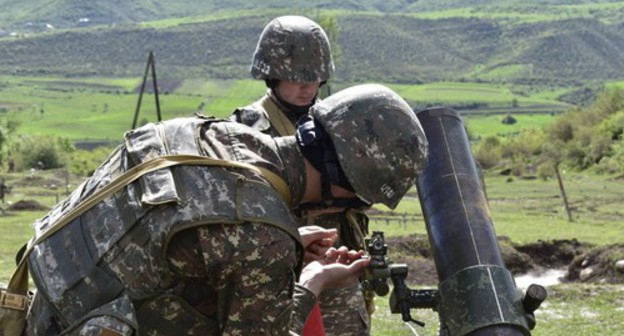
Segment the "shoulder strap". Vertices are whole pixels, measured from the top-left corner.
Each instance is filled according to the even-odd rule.
[[[278,191],[286,203],[290,205],[290,192],[288,186],[284,180],[276,174],[266,169],[249,164],[194,155],[169,155],[155,158],[140,164],[125,172],[109,184],[105,186],[86,199],[51,226],[40,236],[31,238],[26,245],[26,248],[8,285],[7,294],[14,293],[11,298],[25,302],[28,289],[28,273],[26,265],[26,261],[34,246],[38,244],[58,231],[89,208],[145,174],[156,170],[179,165],[194,165],[217,166],[248,169],[257,172],[267,179],[272,186]],[[16,309],[14,304],[7,305],[3,296],[0,306]],[[289,232],[294,238],[298,237],[298,233]],[[21,299],[16,294],[23,294],[25,298]]]
[[[293,124],[271,99],[269,95],[265,95],[260,102],[260,104],[267,114],[272,125],[277,131],[281,136],[287,136],[295,134],[295,128]]]

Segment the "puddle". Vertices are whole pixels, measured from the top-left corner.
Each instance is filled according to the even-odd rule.
[[[550,269],[544,271],[534,272],[530,272],[526,274],[517,276],[515,277],[516,285],[519,289],[525,289],[532,284],[538,284],[542,286],[546,287],[554,285],[559,284],[566,273],[566,269]]]

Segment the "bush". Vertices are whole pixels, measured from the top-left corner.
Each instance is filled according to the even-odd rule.
[[[65,157],[68,150],[72,150],[68,140],[50,136],[21,136],[11,144],[11,148],[16,160],[16,169],[20,170],[33,168],[38,169],[50,169],[63,167],[65,164]]]
[[[538,166],[537,171],[537,176],[541,179],[545,181],[550,179],[554,177],[555,176],[555,172],[554,167],[551,163],[546,163]]]
[[[113,146],[104,146],[91,150],[86,150],[80,149],[75,151],[69,158],[69,169],[72,174],[87,177],[92,175],[96,168],[105,160],[115,147]]]
[[[475,159],[481,168],[485,170],[489,169],[498,165],[502,157],[501,152],[501,147],[499,138],[495,136],[489,136],[482,140],[476,147],[474,151],[474,155]]]
[[[530,163],[533,159],[541,154],[543,150],[543,146],[546,137],[543,131],[532,129],[521,131],[518,136],[510,139],[502,145],[502,157],[510,159],[515,164],[523,164]]]
[[[624,143],[621,141],[617,141],[612,147],[612,152],[611,156],[602,158],[595,167],[596,173],[606,173],[610,174],[624,171]]]

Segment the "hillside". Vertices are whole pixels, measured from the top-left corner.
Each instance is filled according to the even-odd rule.
[[[310,9],[323,10],[370,11],[385,13],[418,13],[449,10],[474,9],[482,13],[508,11],[504,8],[514,8],[522,12],[544,13],[551,11],[564,11],[577,10],[588,4],[593,6],[618,2],[610,0],[526,0],[520,3],[513,0],[346,0],[342,1],[320,0],[315,1],[299,0],[274,0],[269,2],[261,0],[230,0],[226,1],[212,0],[197,1],[191,0],[168,1],[162,0],[140,0],[128,2],[107,0],[86,2],[82,0],[61,0],[42,2],[35,0],[1,0],[0,4],[3,9],[0,13],[0,29],[45,29],[47,24],[59,28],[81,27],[102,24],[122,24],[201,15],[208,15],[221,12],[246,10],[250,11],[283,9],[288,8],[309,13]]]
[[[424,19],[403,15],[355,14],[341,13],[336,17],[340,30],[338,42],[343,53],[337,70],[337,80],[350,81],[374,80],[387,82],[414,83],[441,81],[508,81],[520,83],[572,86],[589,81],[617,80],[624,74],[624,24],[606,24],[598,20],[578,18],[547,22],[508,24],[495,20],[472,18]],[[201,22],[184,23],[160,28],[132,25],[56,31],[19,38],[6,37],[0,40],[0,74],[80,76],[87,75],[114,76],[136,75],[150,50],[156,51],[160,71],[174,77],[246,78],[249,61],[262,27],[277,14],[269,13],[238,18],[213,19]]]

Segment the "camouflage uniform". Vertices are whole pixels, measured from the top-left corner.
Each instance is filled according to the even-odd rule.
[[[414,180],[396,177],[401,176],[415,176],[424,166],[428,149],[424,133],[417,120],[412,119],[413,111],[402,98],[390,90],[374,84],[357,86],[358,99],[346,97],[352,89],[343,90],[315,104],[309,111],[314,120],[307,120],[298,130],[297,137],[300,141],[305,138],[300,132],[318,122],[327,131],[341,168],[353,189],[359,198],[369,204],[382,203],[392,209],[396,208],[401,198],[414,184]],[[335,313],[334,319],[325,324],[328,333],[346,335],[368,333],[368,330],[359,329],[357,312],[363,320],[367,319],[361,289],[342,289],[333,293],[326,291],[321,294],[321,309],[325,308],[325,313]],[[340,237],[341,242],[353,248],[363,245],[362,237],[367,232],[367,218],[362,214],[348,210],[341,215],[328,215],[314,220],[323,226],[339,225]],[[301,149],[306,157],[307,142],[314,151],[316,140],[312,141],[303,141]],[[337,308],[346,306],[353,308],[349,310]],[[309,135],[318,133],[315,129]],[[324,138],[320,135],[319,142]]]
[[[86,208],[63,228],[36,246],[28,259],[29,268],[37,289],[28,317],[27,335],[50,335],[63,333],[69,335],[252,335],[285,335],[291,324],[299,333],[315,301],[312,293],[294,284],[301,257],[298,233],[287,203],[262,175],[252,170],[219,166],[180,165],[150,172],[93,205]],[[34,225],[38,235],[73,209],[81,206],[86,198],[113,183],[125,172],[153,158],[166,155],[187,154],[253,164],[277,174],[288,184],[293,203],[297,203],[304,192],[303,160],[292,138],[271,138],[237,123],[197,117],[176,119],[158,124],[149,124],[126,134],[125,141],[95,172],[89,180]]]
[[[275,19],[268,24],[263,31],[254,54],[251,69],[251,76],[257,79],[274,79],[300,83],[328,80],[334,67],[328,40],[322,28],[312,21],[302,17],[287,16]],[[370,330],[370,320],[362,293],[358,286],[353,288],[330,290],[322,294],[319,300],[325,328],[327,335],[368,335]],[[275,137],[294,134],[294,126],[304,113],[293,111],[280,102],[270,88],[262,98],[250,105],[235,110],[231,119]],[[355,250],[364,249],[363,241],[368,229],[368,217],[361,211],[354,216],[358,221],[347,221],[344,213],[323,215],[319,218],[312,218],[303,213],[302,225],[317,225],[327,228],[336,228],[340,234],[336,246],[344,245]]]
[[[325,329],[327,335],[368,335],[370,331],[370,316],[367,310],[367,304],[361,286],[357,285],[353,287],[332,289],[324,291],[320,296],[319,301]],[[357,250],[364,249],[364,236],[368,234],[368,217],[364,212],[351,209],[338,213],[326,214],[314,217],[305,216],[302,220],[302,225],[316,225],[326,228],[336,228],[338,232],[338,239],[335,246],[346,246],[350,249]],[[348,219],[347,213],[355,217],[353,221]]]
[[[256,130],[274,137],[279,137],[289,135],[293,135],[297,121],[301,118],[302,114],[288,109],[282,104],[271,89],[268,89],[265,95],[255,102],[247,106],[238,108],[235,110],[230,118],[232,120],[249,126]],[[270,110],[278,116],[273,120],[270,118],[268,110]]]
[[[328,80],[334,69],[329,41],[322,28],[308,18],[293,16],[276,18],[266,26],[258,42],[251,67],[251,76],[257,79],[269,79],[284,80],[297,83],[302,83]],[[369,335],[370,320],[362,294],[358,287],[352,288],[331,290],[321,295],[320,304],[325,330],[328,335]],[[251,105],[237,109],[233,114],[232,119],[272,136],[281,136],[292,135],[295,129],[293,125],[305,114],[293,111],[281,103],[270,88],[266,95]],[[309,225],[317,225],[327,228],[335,228],[339,230],[339,239],[335,244],[358,250],[363,248],[363,239],[368,230],[368,217],[361,211],[354,216],[358,221],[347,221],[344,213],[324,215],[316,220],[303,213],[302,223]]]
[[[328,290],[321,295],[319,299],[325,330],[328,336],[335,335],[368,335],[370,331],[370,320],[363,294],[359,286],[351,288],[345,288]],[[282,106],[271,90],[267,90],[266,94],[262,98],[250,105],[236,109],[230,119],[245,124],[257,130],[275,137],[293,134],[282,134],[277,128],[287,129],[283,126],[275,126],[275,123],[283,123],[288,122],[294,125],[300,116]],[[300,221],[300,225],[318,225],[325,228],[336,228],[340,234],[336,246],[346,246],[351,249],[359,250],[364,248],[364,237],[368,232],[368,218],[364,212],[351,210],[354,220],[347,220],[346,212],[322,215],[317,217],[310,217],[304,212]],[[277,109],[282,115],[279,120],[271,120],[265,107]],[[293,131],[295,126],[290,126]]]
[[[301,331],[316,299],[312,293],[294,284],[302,257],[301,240],[288,206],[300,204],[305,194],[305,169],[303,157],[317,141],[332,141],[335,153],[360,200],[369,204],[382,203],[393,209],[414,183],[425,162],[428,147],[422,128],[412,110],[396,93],[380,85],[363,85],[339,92],[313,107],[310,113],[320,124],[314,132],[325,130],[329,138],[310,138],[304,144],[299,137],[270,137],[241,124],[207,118],[182,118],[144,126],[125,135],[125,143],[112,153],[90,178],[34,225],[36,232],[27,249],[28,268],[37,289],[27,317],[26,335],[210,335],[287,334],[289,322],[293,331]]]

